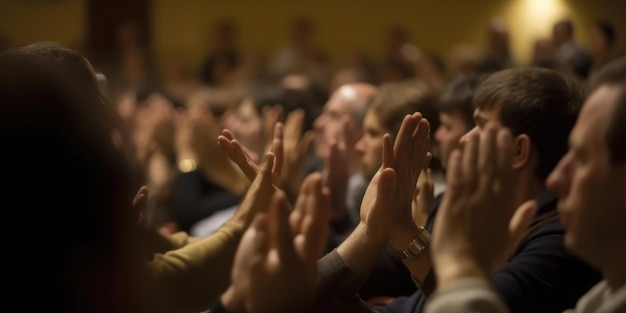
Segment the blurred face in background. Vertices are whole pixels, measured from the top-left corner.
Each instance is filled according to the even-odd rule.
[[[247,149],[253,152],[258,156],[263,154],[263,136],[262,121],[260,116],[257,112],[254,104],[251,99],[244,99],[238,108],[235,117],[232,121],[232,131],[241,145]]]
[[[348,133],[360,136],[361,130],[354,118],[352,112],[353,108],[353,104],[350,100],[355,97],[356,90],[349,86],[344,86],[339,89],[330,99],[326,104],[322,113],[314,122],[315,136],[315,142],[316,154],[321,158],[329,157],[330,149],[330,143],[344,135],[343,130],[344,121],[347,123]],[[358,138],[346,138],[346,144],[353,145]]]
[[[356,144],[356,150],[361,154],[362,159],[363,174],[366,180],[371,180],[381,166],[382,162],[383,139],[383,135],[390,132],[389,130],[383,127],[376,113],[369,109],[363,122],[363,129],[364,133],[360,140]]]
[[[439,145],[439,157],[444,168],[446,167],[451,152],[459,146],[459,141],[463,135],[472,129],[464,122],[461,113],[452,111],[450,112],[441,112],[439,116],[441,124],[435,133],[435,139]]]

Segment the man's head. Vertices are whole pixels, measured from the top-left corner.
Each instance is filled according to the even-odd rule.
[[[596,73],[592,80],[591,94],[584,104],[576,124],[569,138],[569,150],[547,180],[547,186],[559,193],[559,212],[566,229],[565,245],[569,249],[603,271],[606,276],[610,270],[611,262],[624,262],[626,247],[626,232],[623,225],[626,217],[626,58],[622,57],[606,65]]]
[[[480,74],[470,74],[459,76],[449,84],[441,98],[439,105],[439,116],[440,124],[435,133],[435,139],[439,145],[438,155],[433,155],[433,157],[438,158],[443,166],[446,167],[450,153],[459,146],[459,141],[461,137],[475,126],[473,118],[473,112],[474,110],[472,102],[475,91],[486,77],[486,75]]]
[[[491,121],[499,125],[510,129],[515,139],[516,152],[512,165],[516,170],[528,172],[528,177],[543,185],[546,178],[567,150],[567,139],[577,117],[584,95],[583,89],[575,81],[552,70],[535,67],[526,67],[504,70],[493,74],[486,79],[477,90],[473,102],[475,107],[474,118],[477,126],[470,132],[480,131],[487,122]]]
[[[564,43],[572,40],[573,38],[574,27],[572,22],[569,20],[562,20],[554,24],[553,31],[553,35],[552,33],[554,43],[557,47]]]
[[[613,47],[615,43],[616,38],[615,29],[612,23],[605,21],[600,20],[595,22],[592,27],[589,36],[589,52],[596,58],[605,58],[609,53]]]
[[[393,82],[382,85],[376,95],[372,98],[363,122],[363,135],[357,143],[356,148],[362,155],[361,159],[364,177],[368,180],[372,178],[382,164],[382,157],[383,135],[388,132],[394,139],[398,132],[403,119],[408,114],[419,112],[430,122],[433,130],[438,126],[437,99],[431,88],[425,83],[418,81],[404,81],[400,82]]]
[[[314,121],[315,137],[315,145],[316,153],[319,157],[324,158],[328,156],[330,152],[330,144],[338,138],[343,135],[344,122],[346,125],[346,132],[349,138],[345,138],[346,144],[354,146],[362,135],[362,123],[369,102],[376,92],[378,88],[373,85],[365,83],[350,83],[340,87],[333,93],[328,101],[325,105],[322,114]]]

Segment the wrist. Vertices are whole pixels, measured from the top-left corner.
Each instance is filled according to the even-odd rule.
[[[458,259],[447,261],[439,260],[436,264],[437,288],[444,288],[461,280],[471,278],[478,278],[487,281],[488,277],[485,272],[474,262],[466,258]]]
[[[406,223],[406,225],[399,225],[391,232],[390,236],[389,241],[395,251],[402,251],[407,248],[414,239],[420,235],[421,229],[411,221],[411,223]]]
[[[220,300],[224,308],[230,313],[245,313],[245,305],[243,300],[237,297],[232,284],[220,298]]]

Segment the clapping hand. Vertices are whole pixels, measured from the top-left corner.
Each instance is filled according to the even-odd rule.
[[[520,240],[536,210],[536,202],[532,199],[518,207],[512,202],[517,180],[516,175],[510,164],[514,154],[512,137],[508,129],[498,129],[492,125],[487,125],[481,134],[471,135],[460,150],[454,151],[450,156],[446,180],[447,186],[435,224],[431,251],[438,280],[438,287],[441,288],[459,279],[472,277],[486,279],[510,251],[510,247]]]
[[[244,234],[235,258],[232,276],[232,283],[221,299],[225,307],[232,313],[245,312],[249,313],[264,312],[297,312],[312,304],[317,276],[317,260],[321,257],[326,241],[328,220],[330,215],[328,190],[322,187],[322,180],[320,174],[311,174],[304,180],[294,211],[290,210],[285,194],[277,189],[273,194],[268,213],[258,213],[252,225]]]

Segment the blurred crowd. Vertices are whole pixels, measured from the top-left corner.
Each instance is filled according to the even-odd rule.
[[[608,67],[624,77],[624,55],[615,49],[619,33],[609,21],[598,21],[589,29],[578,29],[569,19],[555,22],[550,37],[527,43],[533,50],[531,64],[521,64],[512,57],[509,30],[504,20],[495,17],[489,25],[485,47],[459,46],[451,59],[420,48],[404,27],[388,29],[384,54],[378,59],[360,50],[342,65],[331,62],[328,52],[316,43],[316,24],[305,17],[292,22],[290,40],[267,57],[241,50],[237,24],[229,19],[215,24],[212,46],[196,69],[183,56],[174,55],[160,68],[135,23],[120,26],[117,50],[104,53],[73,50],[51,41],[4,49],[0,57],[1,132],[7,149],[3,155],[3,190],[18,219],[44,236],[28,246],[21,240],[10,244],[11,251],[34,262],[39,255],[46,260],[39,265],[11,263],[29,279],[11,279],[17,295],[38,289],[43,293],[33,308],[75,312],[451,312],[472,307],[446,307],[440,289],[462,278],[484,279],[473,289],[487,293],[505,311],[490,311],[476,306],[472,312],[558,312],[575,307],[577,300],[605,277],[610,266],[587,255],[602,253],[567,240],[568,225],[558,218],[557,203],[569,196],[553,171],[578,143],[568,138],[583,104],[601,84],[617,85],[624,94],[626,82],[605,73]],[[624,249],[615,259],[624,261],[626,237],[618,225],[593,217],[589,222],[603,223],[617,243],[607,250]],[[493,207],[522,212],[507,227],[512,214],[500,216]],[[611,313],[626,309],[622,276],[617,277],[622,303]],[[624,218],[624,188],[610,193],[621,196],[620,218]],[[575,41],[577,31],[588,31],[588,43]],[[626,139],[618,130],[613,143],[623,147]],[[486,222],[462,212],[471,210],[488,217]],[[481,239],[498,253],[477,248]],[[623,154],[619,156],[615,171],[623,170]],[[497,179],[497,187],[480,189]],[[487,235],[477,232],[484,225]]]

